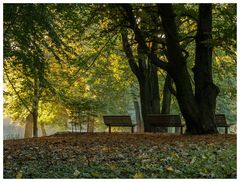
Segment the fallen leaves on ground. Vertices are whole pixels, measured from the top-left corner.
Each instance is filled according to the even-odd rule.
[[[140,134],[114,133],[63,133],[54,135],[47,137],[4,141],[4,178],[236,178],[236,135],[202,135],[198,136],[167,134],[148,133]]]

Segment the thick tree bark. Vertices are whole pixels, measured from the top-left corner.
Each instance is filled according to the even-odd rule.
[[[32,114],[29,114],[26,119],[25,122],[25,127],[24,138],[31,138],[33,133],[33,129],[32,131],[33,125],[33,121]]]
[[[167,70],[170,75],[173,79],[176,86],[176,97],[178,101],[179,107],[184,118],[187,126],[187,132],[192,133],[199,133],[199,127],[201,127],[201,123],[199,123],[198,117],[200,113],[199,112],[197,104],[194,95],[190,79],[190,76],[188,72],[185,58],[182,53],[181,46],[180,48],[177,30],[175,22],[174,15],[171,4],[162,4],[158,6],[160,16],[161,15],[163,27],[165,32],[166,37],[167,51],[167,56],[169,61]]]
[[[200,5],[198,28],[196,54],[196,64],[194,70],[195,87],[195,91],[196,95],[193,94],[193,92],[190,80],[190,76],[187,70],[186,62],[181,50],[181,48],[179,44],[178,35],[174,19],[174,16],[172,8],[170,4],[166,4],[162,5],[158,5],[160,14],[162,18],[162,21],[166,36],[167,47],[167,51],[169,63],[168,71],[175,83],[177,91],[177,99],[182,113],[185,119],[187,127],[187,132],[194,134],[215,133],[217,132],[216,127],[214,123],[214,118],[217,90],[216,86],[212,83],[211,64],[212,57],[211,54],[212,50],[208,45],[207,47],[205,43],[210,41],[211,33],[211,8],[204,5]]]
[[[195,87],[195,97],[199,107],[201,118],[200,117],[204,134],[205,133],[216,133],[217,129],[215,123],[215,118],[216,98],[219,92],[219,88],[213,83],[212,74],[212,47],[211,43],[212,39],[212,15],[211,4],[199,4],[199,14],[198,27],[196,39],[196,52],[195,65],[193,69],[194,73]]]

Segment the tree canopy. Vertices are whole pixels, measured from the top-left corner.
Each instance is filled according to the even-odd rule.
[[[141,99],[141,110],[144,118],[144,114],[158,113],[166,98],[164,93],[165,83],[173,97],[169,101],[171,108],[170,112],[182,112],[187,125],[187,130],[192,133],[210,132],[211,128],[203,127],[212,120],[211,115],[203,115],[206,111],[215,112],[215,101],[206,107],[206,103],[216,97],[216,112],[225,113],[230,122],[236,123],[236,4],[214,4],[210,7],[192,4],[54,4],[4,4],[4,89],[4,115],[25,125],[27,116],[32,114],[34,126],[33,135],[38,137],[37,130],[38,123],[65,127],[68,120],[76,120],[85,113],[89,115],[94,115],[96,122],[100,122],[102,114],[126,114],[136,97]],[[219,87],[220,93],[210,98],[210,90],[202,90],[210,81]],[[210,21],[209,37],[205,37],[203,27]],[[206,82],[199,84],[205,77],[200,75],[210,70],[210,75]],[[165,78],[170,77],[174,80],[168,86]],[[206,16],[207,7],[209,15],[208,21],[202,22]],[[197,125],[197,123],[202,123],[199,130],[191,126]],[[203,49],[199,52],[202,44],[207,45],[207,49]],[[143,83],[142,74],[150,83]],[[198,71],[191,72],[194,66]],[[211,48],[207,58],[205,54]],[[186,107],[191,107],[192,116],[190,111]],[[202,64],[208,57],[209,61]],[[205,109],[200,109],[203,104]]]

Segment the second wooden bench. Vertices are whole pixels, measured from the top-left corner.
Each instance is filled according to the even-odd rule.
[[[161,114],[151,114],[146,116],[146,120],[151,126],[156,127],[180,127],[181,129],[181,134],[183,134],[183,128],[185,125],[181,123],[181,120],[180,115]]]
[[[131,127],[131,131],[132,133],[134,132],[134,128],[135,124],[132,124],[131,117],[128,115],[120,115],[116,116],[103,116],[103,120],[106,126],[107,125],[109,128],[109,133],[111,133],[111,127]]]
[[[216,114],[215,117],[216,126],[219,127],[224,127],[225,129],[225,134],[228,134],[228,128],[233,124],[227,124],[226,118],[224,114]]]

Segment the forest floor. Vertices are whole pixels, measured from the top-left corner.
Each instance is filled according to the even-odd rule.
[[[147,133],[143,134],[111,133],[113,134],[103,133],[67,133],[63,134],[56,134],[52,136],[28,139],[10,140],[4,141],[4,178],[236,178],[237,163],[236,154],[236,135],[223,135],[225,134],[196,136],[184,135]]]

